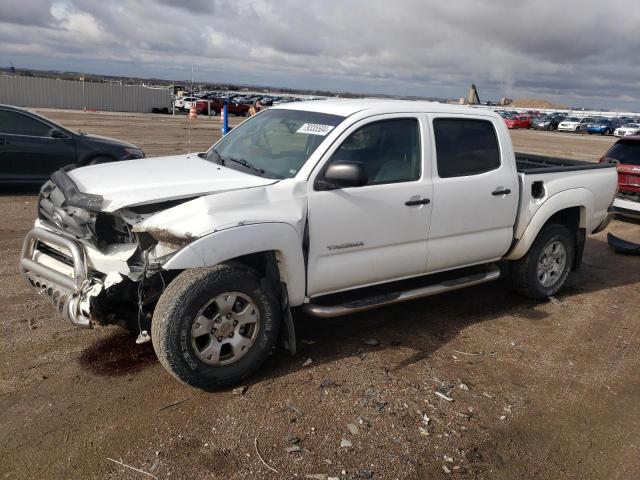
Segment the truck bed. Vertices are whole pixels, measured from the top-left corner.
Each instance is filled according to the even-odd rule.
[[[605,168],[611,168],[616,166],[610,163],[599,163],[552,157],[533,154],[515,152],[517,171],[525,174],[550,173]]]

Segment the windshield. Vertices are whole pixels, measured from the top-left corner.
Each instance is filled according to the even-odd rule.
[[[205,155],[206,159],[219,162],[231,168],[244,168],[254,173],[272,178],[284,179],[294,177],[311,155],[330,132],[343,121],[345,117],[315,112],[281,109],[268,109],[235,128],[210,150]]]
[[[579,119],[575,117],[568,117],[563,121],[568,122],[579,122]]]
[[[634,142],[621,142],[616,144],[609,150],[605,156],[610,159],[616,160],[622,164],[640,166],[640,142]]]

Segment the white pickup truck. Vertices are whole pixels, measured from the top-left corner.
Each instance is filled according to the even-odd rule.
[[[151,337],[159,361],[180,381],[206,390],[231,385],[257,370],[279,339],[292,353],[296,352],[292,308],[320,317],[336,316],[488,282],[508,271],[514,287],[528,297],[541,300],[556,293],[580,264],[586,235],[604,229],[618,184],[615,165],[516,155],[503,119],[493,112],[435,103],[382,100],[329,100],[286,104],[260,112],[231,131],[205,153],[136,160],[56,172],[40,191],[38,220],[25,239],[20,267],[24,277],[35,290],[50,296],[59,312],[78,327],[124,322],[140,330],[140,342]]]

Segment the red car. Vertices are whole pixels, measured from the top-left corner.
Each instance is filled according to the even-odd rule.
[[[509,129],[524,128],[530,128],[531,126],[532,120],[530,115],[518,114],[520,115],[514,115],[505,119],[505,123]]]
[[[610,148],[600,160],[600,162],[612,162],[617,164],[619,192],[614,202],[614,208],[617,213],[638,218],[640,217],[640,135],[633,135],[621,138]]]

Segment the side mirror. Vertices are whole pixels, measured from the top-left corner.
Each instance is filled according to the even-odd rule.
[[[67,137],[64,133],[59,130],[55,129],[51,129],[53,130],[50,130],[49,135],[51,138],[60,139],[67,138]]]
[[[337,162],[329,165],[324,174],[324,178],[323,185],[324,189],[355,187],[363,186],[368,183],[368,177],[361,163],[351,162]]]

